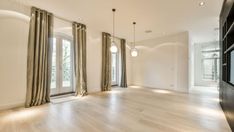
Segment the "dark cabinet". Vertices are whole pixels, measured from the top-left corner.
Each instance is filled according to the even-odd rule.
[[[220,37],[221,59],[220,66],[221,74],[220,83],[219,96],[220,100],[220,104],[224,112],[232,131],[234,131],[234,85],[230,83],[230,78],[231,70],[230,72],[231,66],[231,61],[234,61],[234,60],[231,60],[230,55],[234,48],[234,0],[224,0],[224,1],[220,16]]]

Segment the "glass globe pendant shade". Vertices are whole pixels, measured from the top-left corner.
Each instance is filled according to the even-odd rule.
[[[138,50],[136,48],[132,48],[134,49],[131,49],[131,56],[133,57],[137,57],[138,55]]]
[[[111,45],[110,50],[112,53],[116,53],[118,50],[117,46],[116,46],[115,42],[112,42]]]

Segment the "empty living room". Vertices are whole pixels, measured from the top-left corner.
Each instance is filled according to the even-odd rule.
[[[36,0],[0,0],[0,132],[230,132],[234,131],[234,0],[175,0],[169,1],[161,0]]]

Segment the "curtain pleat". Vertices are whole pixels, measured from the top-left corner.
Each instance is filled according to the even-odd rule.
[[[27,70],[27,88],[26,101],[25,106],[28,107],[39,105],[46,103],[50,101],[50,92],[51,74],[51,70],[52,48],[53,26],[53,16],[52,14],[34,7],[32,7],[31,12],[31,16],[29,34],[28,49]]]
[[[107,91],[111,90],[111,54],[110,50],[111,42],[111,35],[107,33],[102,33],[102,69],[101,86],[101,90],[103,91]]]
[[[74,45],[74,60],[75,78],[75,91],[76,95],[78,95],[83,96],[87,94],[87,79],[86,62],[86,26],[82,24],[76,23],[74,21],[73,25],[73,29]]]
[[[127,77],[126,62],[126,40],[125,39],[121,39],[120,49],[121,47],[120,51],[121,49],[121,76],[120,87],[127,87]]]

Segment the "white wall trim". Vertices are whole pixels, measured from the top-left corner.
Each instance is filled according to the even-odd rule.
[[[6,110],[19,107],[23,107],[25,103],[24,102],[26,101],[18,101],[18,102],[6,104],[0,106],[0,110]]]

